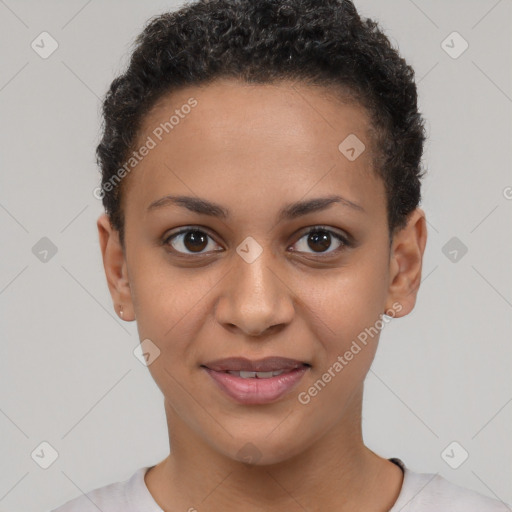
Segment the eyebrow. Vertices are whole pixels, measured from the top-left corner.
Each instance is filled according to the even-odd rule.
[[[310,200],[300,201],[289,204],[282,208],[278,214],[278,221],[291,220],[312,213],[325,210],[333,204],[339,204],[359,212],[366,212],[362,206],[339,195],[331,195],[326,197],[316,198]],[[217,204],[204,199],[188,196],[179,196],[167,195],[153,202],[148,206],[147,212],[173,205],[185,208],[195,213],[226,219],[230,216],[230,211]]]

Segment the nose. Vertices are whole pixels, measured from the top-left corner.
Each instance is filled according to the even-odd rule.
[[[237,330],[248,336],[262,336],[283,328],[291,322],[295,311],[294,306],[293,293],[283,274],[279,270],[269,249],[264,249],[260,256],[254,261],[249,263],[237,255],[217,303],[215,312],[217,321],[227,329],[233,332]]]

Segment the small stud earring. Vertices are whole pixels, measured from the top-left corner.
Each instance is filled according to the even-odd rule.
[[[120,305],[120,314],[122,318],[124,313],[123,311],[123,307],[124,306]]]

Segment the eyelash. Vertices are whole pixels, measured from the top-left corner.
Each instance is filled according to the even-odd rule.
[[[316,232],[325,232],[330,234],[341,243],[340,247],[329,252],[307,253],[305,254],[313,254],[321,258],[341,251],[352,246],[351,242],[344,236],[326,227],[319,225],[321,226],[314,226],[310,228],[300,236],[296,243],[309,234]],[[198,232],[206,235],[213,240],[213,237],[206,231],[198,227],[188,226],[170,235],[163,240],[163,245],[170,245],[170,241],[180,235],[191,232]],[[209,253],[185,253],[171,249],[181,256],[188,257],[201,256]],[[292,251],[296,252],[300,253],[300,251]],[[214,252],[220,252],[219,250]]]

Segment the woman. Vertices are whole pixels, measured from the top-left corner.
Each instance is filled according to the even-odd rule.
[[[383,459],[364,444],[360,425],[364,382],[376,352],[380,331],[389,320],[412,312],[419,287],[427,235],[425,215],[420,207],[420,163],[425,135],[412,71],[373,21],[361,19],[351,1],[213,0],[189,3],[178,11],[154,17],[140,34],[127,71],[113,81],[104,103],[104,134],[96,152],[102,173],[101,195],[106,213],[97,220],[106,277],[117,313],[126,321],[137,321],[143,359],[164,396],[171,452],[160,464],[139,469],[130,479],[97,489],[56,509],[60,512],[95,510],[112,511],[326,510],[355,511],[476,512],[506,510],[502,503],[455,485],[438,475],[414,473],[399,458]]]

